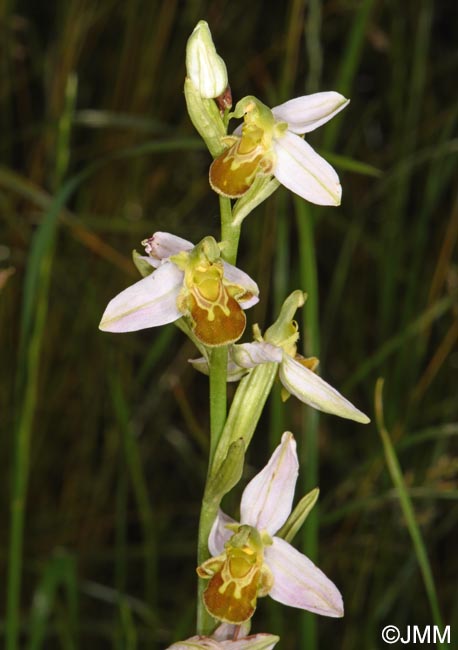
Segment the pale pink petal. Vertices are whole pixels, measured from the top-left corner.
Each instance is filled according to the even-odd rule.
[[[212,556],[220,555],[224,550],[224,545],[232,536],[235,532],[226,528],[227,524],[238,523],[226,514],[220,509],[211,529],[208,541],[208,548]]]
[[[274,536],[273,545],[265,548],[265,561],[272,572],[274,579],[274,585],[269,594],[273,599],[283,604],[331,617],[340,617],[344,614],[342,597],[339,591],[320,569],[315,566],[306,556],[302,554],[285,541]]]
[[[221,647],[225,650],[272,650],[279,640],[279,637],[273,635],[260,633],[262,634],[251,635],[245,638],[235,641],[221,641]]]
[[[239,381],[247,372],[246,368],[242,368],[236,364],[232,358],[230,348],[229,352],[227,368],[227,381],[232,382]],[[209,375],[209,368],[208,361],[203,357],[193,359],[188,359],[188,362],[192,365],[194,369],[206,375]]]
[[[205,636],[193,636],[185,641],[181,641],[173,644],[165,650],[222,650],[224,646],[222,646],[220,642]]]
[[[224,272],[224,278],[227,282],[241,286],[247,292],[250,294],[247,298],[237,299],[237,301],[245,310],[259,302],[259,289],[256,283],[248,274],[234,266],[224,261],[223,260]]]
[[[362,423],[367,423],[371,420],[353,405],[335,389],[313,372],[285,353],[283,354],[283,361],[280,365],[279,374],[280,380],[287,391],[295,396],[303,402],[319,410]]]
[[[154,272],[123,291],[110,301],[103,315],[99,328],[104,331],[115,332],[129,332],[161,325],[175,321],[182,316],[176,304],[178,294],[183,282],[183,272],[170,262],[160,267]]]
[[[192,365],[194,369],[208,376],[209,374],[209,364],[206,358],[204,357],[200,357],[198,358],[192,359],[188,359],[188,362]]]
[[[233,357],[236,363],[243,368],[249,369],[263,363],[274,362],[279,363],[282,361],[283,353],[280,347],[261,341],[257,341],[252,343],[247,343],[233,346]]]
[[[296,450],[296,443],[292,434],[288,432],[283,434],[281,443],[276,449],[264,469],[253,478],[243,492],[241,503],[241,523],[249,525],[259,530],[265,530],[272,535],[284,524],[291,511],[299,465]]]
[[[191,250],[194,246],[192,243],[180,237],[169,233],[158,231],[151,237],[142,242],[145,247],[145,251],[154,259],[160,261],[178,253]]]
[[[312,131],[328,121],[348,105],[349,100],[338,93],[333,91],[317,93],[292,99],[272,109],[272,113],[277,121],[286,122],[288,125],[288,130],[301,135]]]
[[[274,170],[275,177],[286,187],[306,200],[319,205],[339,205],[341,200],[341,186],[337,174],[330,164],[317,154],[307,142],[294,133],[286,132],[280,137],[274,139],[274,148],[276,155],[276,164]]]
[[[252,635],[234,640],[230,639],[218,640],[216,633],[211,637],[203,636],[194,636],[186,640],[175,643],[167,648],[167,650],[272,650],[279,640],[278,636],[267,634],[260,634]],[[234,628],[237,626],[230,626]],[[235,634],[235,628],[233,635]]]
[[[250,621],[237,625],[225,623],[220,624],[212,634],[212,639],[219,641],[227,641],[231,644],[235,636],[241,640],[254,640],[262,637],[264,639],[271,637],[270,641],[277,639],[278,638],[267,634],[263,634],[253,635],[248,637],[251,625]],[[266,646],[264,650],[269,650],[269,648],[274,646]],[[224,647],[233,647],[230,645],[227,646],[223,644]],[[251,647],[249,646],[241,646],[244,647]]]
[[[249,625],[243,624],[242,627],[233,624],[225,623],[221,623],[216,629],[211,636],[216,640],[221,641],[229,640],[233,639],[235,634],[245,637],[249,631]]]

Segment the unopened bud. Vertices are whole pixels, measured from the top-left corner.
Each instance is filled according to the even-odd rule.
[[[188,40],[186,52],[186,61],[187,75],[203,98],[211,99],[219,97],[226,91],[228,84],[227,70],[224,61],[217,53],[212,38],[210,30],[206,21],[200,20]]]

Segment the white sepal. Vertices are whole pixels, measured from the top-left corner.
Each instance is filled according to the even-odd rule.
[[[229,641],[229,640],[221,642],[221,650],[273,650],[276,644],[279,640],[280,637],[269,634],[260,633],[260,634],[253,635],[236,641]]]
[[[306,200],[319,205],[340,205],[342,190],[338,176],[332,166],[313,150],[311,146],[296,134],[287,131],[280,137],[274,139],[274,148],[276,156],[276,164],[274,170],[275,177],[286,187]]]
[[[272,535],[283,525],[291,512],[294,493],[299,467],[296,450],[296,443],[291,433],[284,432],[281,443],[276,449],[264,469],[254,477],[244,490],[240,507],[242,524],[247,524],[259,530],[265,530]]]
[[[136,261],[134,258],[134,262],[135,264],[137,259],[138,260],[144,262],[153,268],[157,268],[162,264],[161,260],[153,258],[148,255],[141,255],[137,253],[138,252],[134,250],[133,254],[136,256]]]
[[[233,347],[232,355],[236,363],[243,368],[249,369],[261,364],[271,362],[281,363],[283,354],[282,350],[276,346],[262,341],[235,345]]]
[[[232,626],[224,624],[227,628],[234,628],[233,634],[227,636],[225,633],[224,638],[220,638],[219,630],[224,626],[220,626],[213,634],[212,637],[202,636],[194,636],[184,641],[175,643],[166,650],[272,650],[280,638],[274,635],[261,633],[240,638],[239,634],[240,626]],[[231,640],[235,636],[239,636],[238,640]]]
[[[227,381],[232,382],[239,381],[247,372],[246,368],[242,368],[234,362],[233,358],[232,360],[231,348],[229,348],[228,362],[227,367]],[[209,374],[209,365],[207,359],[204,357],[200,357],[195,359],[188,359],[188,362],[192,365],[194,369],[208,376]]]
[[[285,353],[279,371],[280,380],[286,390],[303,402],[319,410],[362,423],[367,423],[371,420],[353,405],[335,389],[313,372]]]
[[[275,600],[283,604],[331,617],[342,617],[344,613],[342,597],[339,591],[332,581],[306,557],[285,541],[275,536],[272,545],[265,548],[265,561],[272,572],[274,579],[274,583],[269,595]]]
[[[173,322],[182,316],[177,307],[177,297],[183,282],[183,272],[171,263],[166,263],[160,267],[153,273],[123,291],[110,301],[103,315],[99,328],[104,331],[119,333],[139,330]]]
[[[190,638],[185,641],[177,642],[168,647],[166,650],[223,650],[224,646],[221,645],[221,643],[209,637],[199,636],[195,636]]]
[[[300,97],[292,99],[272,109],[272,113],[277,121],[288,123],[288,130],[294,133],[301,135],[312,131],[328,121],[349,104],[349,100],[338,93],[333,91],[328,91]]]

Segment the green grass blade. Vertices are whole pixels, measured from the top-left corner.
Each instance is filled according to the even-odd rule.
[[[361,60],[367,27],[371,12],[375,3],[374,0],[363,0],[356,12],[346,45],[343,50],[344,54],[335,85],[335,90],[347,97],[350,95],[353,81]],[[323,145],[324,149],[329,150],[333,149],[337,139],[341,125],[342,118],[339,116],[332,120],[326,128],[323,141]]]
[[[426,328],[438,318],[449,310],[454,304],[456,299],[454,295],[443,297],[426,310],[416,319],[394,336],[383,344],[378,350],[361,364],[355,371],[347,382],[343,385],[343,393],[348,392],[374,369],[378,368],[387,357],[392,354],[411,338],[419,335]]]
[[[22,307],[16,388],[16,399],[17,417],[10,506],[11,528],[9,546],[7,597],[6,650],[17,650],[19,639],[19,615],[21,588],[23,543],[25,520],[25,507],[29,474],[30,450],[33,420],[37,403],[40,360],[48,312],[49,291],[58,217],[62,208],[77,185],[74,179],[63,186],[44,218],[33,240],[25,278]],[[56,159],[68,160],[68,152],[56,151]],[[69,144],[69,136],[59,142],[60,148],[67,148]],[[71,112],[74,104],[74,96],[67,104],[66,110]]]
[[[344,171],[348,171],[362,175],[377,178],[381,177],[383,175],[383,171],[371,165],[354,159],[348,156],[338,154],[320,149],[320,154],[334,166]]]
[[[290,227],[287,210],[288,198],[283,190],[274,195],[276,220],[276,244],[274,252],[275,258],[274,266],[275,272],[272,277],[273,311],[275,315],[279,314],[282,305],[288,293],[290,268],[289,264],[290,256]],[[278,446],[281,433],[285,428],[285,409],[281,398],[280,391],[274,389],[271,393],[269,400],[269,446],[271,453]]]
[[[383,415],[383,400],[382,396],[383,386],[383,380],[379,379],[376,384],[375,399],[375,407],[377,428],[383,445],[386,463],[393,483],[397,491],[398,497],[411,538],[414,550],[422,575],[431,610],[434,623],[442,632],[443,623],[433,576],[426,549],[420,529],[416,519],[415,514],[400,465],[388,431],[385,427]],[[438,641],[437,648],[445,650],[445,645]]]
[[[145,599],[150,607],[155,611],[157,600],[157,547],[155,517],[151,505],[139,447],[136,441],[130,422],[128,406],[119,380],[113,372],[110,378],[110,388],[113,408],[121,434],[124,453],[140,521],[142,526],[145,549]]]
[[[303,336],[304,352],[306,356],[319,356],[320,345],[319,324],[319,291],[315,248],[314,215],[312,208],[300,198],[296,197],[294,203],[299,236],[300,286],[307,294],[307,299],[303,308],[301,329]],[[300,447],[300,455],[302,471],[302,490],[307,493],[319,485],[319,446],[318,442],[319,424],[319,412],[311,407],[304,407],[303,426],[303,434]],[[302,550],[313,561],[317,560],[318,546],[319,508],[315,507],[310,514],[302,531]],[[305,612],[302,617],[302,642],[305,648],[317,648],[317,632],[315,620],[311,614]]]
[[[76,565],[73,557],[65,553],[59,552],[46,563],[43,575],[37,587],[34,595],[30,614],[28,650],[39,650],[46,647],[46,640],[54,605],[59,597],[58,592],[59,588],[63,587],[66,594],[68,611],[65,622],[66,630],[67,646],[76,650],[78,646],[76,636],[77,632],[78,604]]]

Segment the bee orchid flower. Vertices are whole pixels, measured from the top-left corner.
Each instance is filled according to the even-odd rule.
[[[285,401],[292,394],[302,402],[321,411],[366,424],[371,420],[315,372],[319,362],[315,357],[305,358],[297,352],[297,342],[299,338],[298,326],[293,317],[296,309],[304,304],[305,294],[297,289],[287,298],[275,323],[262,335],[258,325],[253,326],[255,341],[234,345],[229,348],[228,381],[238,381],[249,371],[264,364],[276,364],[278,368],[278,375],[282,385],[282,396]],[[189,361],[198,371],[208,374],[209,369],[207,360],[203,357]]]
[[[222,260],[220,254],[220,248],[213,237],[206,237],[196,246],[186,240],[164,232],[158,232],[143,242],[147,256],[137,256],[137,264],[141,263],[151,273],[113,298],[107,306],[99,326],[101,330],[111,332],[129,332],[171,323],[184,316],[197,339],[207,346],[219,346],[235,341],[242,335],[246,324],[244,310],[257,303],[259,291],[257,285],[247,274]]]
[[[243,492],[240,508],[240,523],[220,511],[210,533],[208,547],[212,557],[197,568],[198,576],[209,581],[203,595],[204,603],[209,613],[216,618],[227,623],[241,624],[250,619],[256,608],[257,598],[268,595],[280,603],[330,617],[343,617],[343,603],[340,593],[334,584],[304,555],[283,539],[275,535],[287,520],[291,512],[299,467],[295,441],[291,433],[286,432],[265,468],[251,480]]]
[[[250,369],[262,364],[272,362],[278,364],[278,373],[283,389],[282,393],[283,399],[287,399],[291,394],[309,406],[321,411],[365,424],[371,422],[369,418],[329,384],[316,374],[315,370],[319,362],[315,357],[305,358],[295,352],[290,353],[280,346],[264,341],[255,341],[253,342],[234,346],[232,354],[240,368]]]
[[[243,118],[244,122],[231,135],[222,139],[227,149],[215,159],[210,168],[209,178],[212,188],[221,195],[237,199],[245,194],[259,175],[274,175],[281,184],[308,201],[320,205],[339,205],[341,201],[341,186],[336,172],[301,136],[314,130],[328,121],[348,105],[349,100],[336,92],[330,91],[295,98],[271,109],[251,95],[239,101],[230,117]]]

